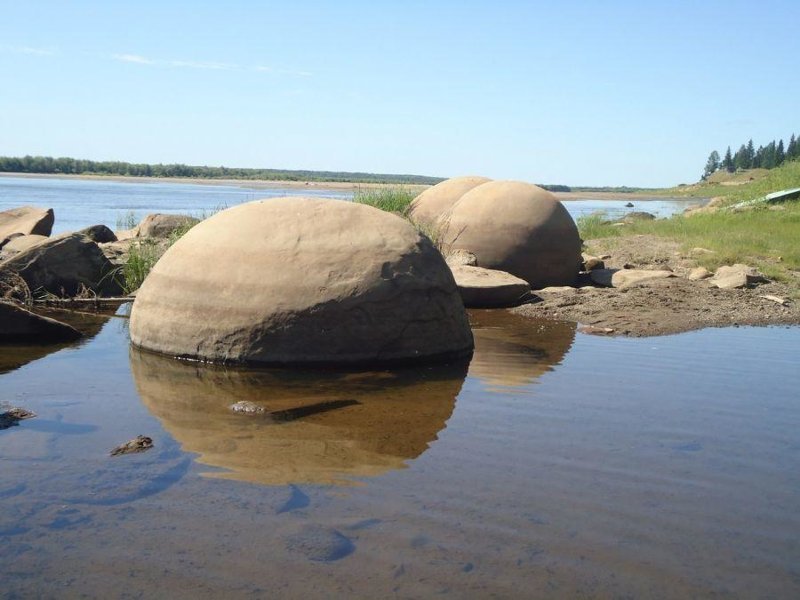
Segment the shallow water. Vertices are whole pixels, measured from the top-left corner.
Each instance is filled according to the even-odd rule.
[[[477,350],[470,364],[360,373],[226,370],[182,363],[128,349],[125,319],[111,317],[93,339],[8,368],[0,377],[0,401],[34,410],[39,416],[0,432],[0,589],[9,597],[410,597],[734,597],[792,598],[800,595],[800,376],[796,368],[800,328],[713,329],[652,339],[606,339],[579,334],[571,324],[530,321],[501,312],[472,311]],[[156,446],[147,453],[111,458],[107,451],[138,434],[151,435]],[[269,412],[260,418],[231,414],[225,407],[244,398],[258,403]],[[0,364],[16,352],[4,347]]]
[[[310,188],[275,188],[255,189],[245,187],[248,182],[242,182],[242,186],[207,185],[197,184],[125,182],[72,179],[8,177],[4,176],[0,178],[0,211],[23,205],[32,205],[54,209],[56,219],[52,233],[72,232],[94,224],[104,224],[114,229],[120,229],[131,213],[137,221],[151,213],[190,214],[199,217],[211,214],[219,209],[258,199],[285,196],[308,196],[346,199],[352,197],[352,192],[344,190],[330,190]],[[624,207],[629,200],[622,195],[619,200],[571,200],[562,202],[573,217],[600,211],[615,219],[631,211],[647,211],[661,218],[680,211],[697,200],[654,199],[633,201],[634,208]]]

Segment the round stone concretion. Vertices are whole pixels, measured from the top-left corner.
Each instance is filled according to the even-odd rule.
[[[532,184],[510,181],[492,181],[481,185],[464,194],[451,210],[441,216],[439,222],[442,246],[447,252],[466,250],[474,254],[480,267],[504,271],[527,281],[533,289],[557,285],[570,285],[575,282],[581,265],[581,240],[575,223],[561,203],[549,192]]]
[[[221,212],[195,226],[163,255],[138,291],[130,319],[130,339],[135,346],[171,356],[227,363],[284,364],[318,363],[351,364],[434,360],[469,355],[473,346],[472,334],[453,277],[440,253],[403,218],[371,207],[338,200],[286,197],[248,203]]]
[[[491,180],[485,177],[475,176],[463,176],[445,180],[419,194],[410,205],[408,215],[411,220],[424,227],[433,228],[436,224],[438,218],[447,211],[466,193],[472,189]]]

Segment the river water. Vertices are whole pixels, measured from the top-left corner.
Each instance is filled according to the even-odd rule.
[[[0,346],[0,406],[22,406],[38,416],[0,432],[0,597],[328,598],[332,597],[573,598],[800,597],[800,372],[797,368],[800,328],[726,328],[644,339],[612,339],[581,334],[574,324],[529,320],[501,311],[470,311],[477,350],[469,363],[373,372],[280,370],[240,371],[185,363],[131,350],[124,305],[117,316],[56,313],[88,333],[81,343],[54,347]],[[227,205],[265,195],[244,188],[0,178],[1,202],[54,206],[62,231],[114,220],[116,212],[190,212],[215,208],[228,193]],[[140,454],[110,458],[108,450],[140,434],[154,438],[154,449]],[[227,406],[244,399],[268,408],[266,417],[233,414]]]
[[[54,233],[73,231],[95,224],[104,224],[115,230],[130,218],[138,220],[151,213],[189,214],[199,217],[245,202],[269,197],[296,196],[330,197],[344,199],[352,197],[352,192],[345,190],[330,190],[315,186],[300,188],[251,188],[245,182],[238,186],[171,183],[124,182],[96,180],[48,178],[33,178],[2,176],[0,180],[0,211],[26,204],[55,209]],[[646,211],[660,217],[679,212],[698,201],[655,198],[648,200],[633,200],[634,208],[625,207],[629,200],[622,196],[616,200],[570,200],[562,202],[574,217],[603,210],[610,217],[617,217],[633,210]]]

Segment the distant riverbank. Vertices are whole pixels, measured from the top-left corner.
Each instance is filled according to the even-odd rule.
[[[190,178],[178,177],[151,177],[107,175],[91,175],[20,173],[0,173],[0,177],[11,177],[37,179],[64,179],[109,181],[125,183],[167,183],[218,186],[231,186],[249,189],[266,189],[287,188],[291,189],[328,190],[340,192],[366,188],[402,187],[419,193],[432,186],[423,184],[363,183],[333,181],[261,180]],[[663,201],[669,199],[651,192],[646,192],[578,191],[554,192],[555,196],[561,200],[612,200],[627,199],[644,201],[653,200]]]

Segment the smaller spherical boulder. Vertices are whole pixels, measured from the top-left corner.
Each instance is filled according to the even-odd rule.
[[[474,254],[480,267],[504,271],[527,281],[533,289],[559,285],[570,285],[575,282],[582,262],[580,237],[574,220],[553,194],[535,185],[512,181],[492,181],[476,187],[462,196],[439,220],[442,247],[448,252],[463,249]]]
[[[408,217],[417,224],[430,228],[434,227],[438,218],[452,207],[465,193],[478,186],[491,180],[485,177],[475,176],[463,176],[448,179],[424,191],[416,197],[409,207]]]
[[[453,277],[440,253],[403,218],[365,205],[336,200],[290,197],[253,202],[228,209],[195,226],[163,255],[138,291],[130,321],[130,337],[134,345],[163,354],[223,363],[294,364],[310,363],[353,364],[432,360],[469,355],[473,344],[470,328]]]

